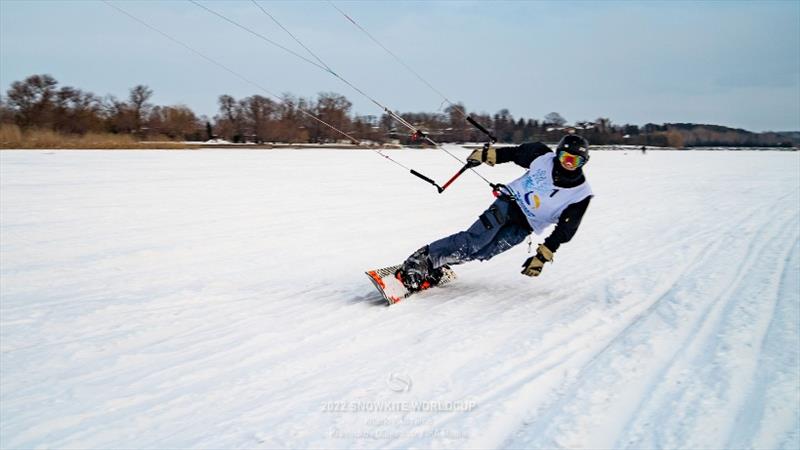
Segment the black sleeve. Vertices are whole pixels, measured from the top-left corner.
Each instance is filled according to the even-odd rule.
[[[544,245],[553,252],[557,250],[561,244],[570,241],[575,234],[578,228],[586,210],[590,202],[591,195],[579,202],[569,205],[561,214],[554,230],[544,241]]]
[[[496,148],[497,164],[513,162],[525,168],[529,168],[533,160],[540,156],[551,152],[551,149],[546,145],[540,142],[526,143],[519,146]]]

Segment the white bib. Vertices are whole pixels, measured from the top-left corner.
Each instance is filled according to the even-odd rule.
[[[592,195],[592,190],[587,181],[573,188],[561,188],[555,186],[552,177],[552,172],[556,157],[554,153],[550,155],[543,155],[533,160],[528,171],[522,176],[506,186],[525,215],[531,227],[536,234],[541,234],[550,226],[557,223],[562,212],[570,205],[578,202]]]

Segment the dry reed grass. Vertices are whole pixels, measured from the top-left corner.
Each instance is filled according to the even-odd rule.
[[[107,133],[95,133],[91,132],[84,135],[75,135],[58,133],[51,130],[36,129],[22,130],[15,124],[1,124],[0,129],[0,149],[184,149],[193,147],[180,142],[139,142],[129,135],[123,135]]]

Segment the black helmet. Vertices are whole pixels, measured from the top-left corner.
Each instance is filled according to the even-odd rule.
[[[560,152],[564,151],[574,155],[582,156],[587,162],[589,159],[589,143],[585,138],[572,134],[563,137],[559,142],[556,151],[557,156]]]

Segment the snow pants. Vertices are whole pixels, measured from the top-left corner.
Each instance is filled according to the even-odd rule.
[[[441,239],[429,244],[429,258],[434,269],[446,265],[454,265],[477,259],[482,261],[488,260],[522,242],[532,231],[523,213],[516,204],[514,200],[505,196],[501,196],[466,230]]]

